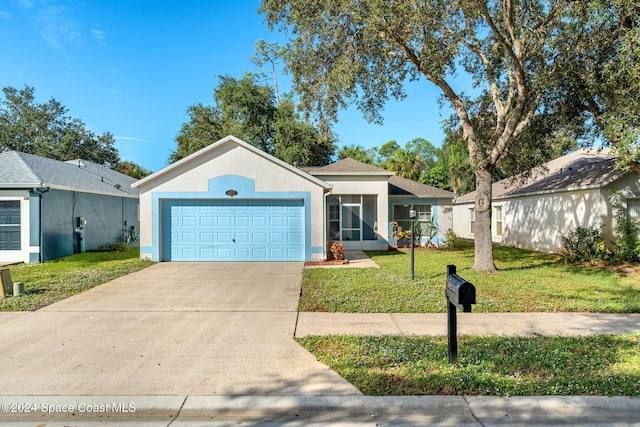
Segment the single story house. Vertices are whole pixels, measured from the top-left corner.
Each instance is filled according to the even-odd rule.
[[[612,190],[620,190],[630,218],[640,223],[640,178],[631,172],[615,169],[616,158],[607,150],[581,149],[561,157],[532,170],[526,179],[507,179],[494,183],[492,189],[492,231],[493,241],[502,245],[558,254],[562,249],[562,237],[578,226],[602,226],[604,241],[613,241],[614,226],[610,198]],[[474,199],[477,194],[473,192],[457,198],[453,207],[454,222],[453,231],[463,238],[473,238],[475,217]]]
[[[0,263],[24,262],[29,263],[46,261],[95,248],[102,245],[122,240],[125,234],[134,234],[139,230],[138,211],[138,191],[130,186],[137,180],[100,165],[84,160],[76,160],[64,162],[15,151],[0,152]]]
[[[159,261],[318,261],[326,259],[328,241],[340,241],[346,249],[387,250],[392,239],[391,221],[407,221],[409,206],[415,204],[419,221],[435,220],[443,231],[452,227],[451,205],[453,193],[397,177],[391,172],[350,159],[345,159],[324,167],[300,168],[286,163],[233,136],[228,136],[177,162],[137,182],[132,186],[140,191],[140,235],[141,257]]]

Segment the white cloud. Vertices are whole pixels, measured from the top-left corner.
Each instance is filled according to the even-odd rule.
[[[4,10],[0,10],[0,19],[3,20],[10,20],[12,17],[12,15],[8,12]]]
[[[82,3],[78,4],[62,2],[59,0],[18,0],[19,10],[26,15],[37,32],[44,41],[52,48],[59,50],[69,45],[77,45],[82,43],[87,37],[91,37],[99,43],[103,44],[106,43],[105,32],[97,28],[89,30],[76,20],[73,9],[83,5]],[[4,16],[0,9],[0,19],[9,19]]]
[[[35,14],[33,21],[41,36],[53,49],[62,49],[66,43],[78,43],[83,39],[79,25],[69,16],[68,8],[61,6],[50,6],[45,3],[41,3],[41,5],[34,9]]]
[[[105,34],[103,30],[96,29],[92,29],[91,32],[92,37],[99,43],[102,44],[106,44]]]
[[[113,137],[117,140],[123,140],[137,142],[141,142],[145,143],[152,142],[149,140],[138,138],[127,136],[115,136]]]

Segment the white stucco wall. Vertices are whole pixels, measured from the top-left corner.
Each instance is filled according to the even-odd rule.
[[[139,185],[140,195],[140,234],[141,256],[151,258],[151,254],[144,250],[160,243],[153,241],[153,227],[152,220],[154,213],[153,199],[153,193],[202,192],[203,198],[207,198],[208,185],[211,178],[233,175],[240,176],[255,180],[255,192],[310,192],[310,206],[304,206],[311,214],[311,247],[324,247],[324,220],[323,215],[324,189],[319,185],[301,176],[266,157],[258,154],[230,141],[172,169],[150,181]],[[324,259],[324,250],[323,253],[312,253],[312,259]],[[239,193],[234,199],[241,199],[243,195]],[[156,218],[159,213],[155,212]]]
[[[547,252],[559,253],[562,248],[562,237],[568,234],[570,230],[578,226],[597,226],[604,224],[604,232],[610,232],[611,226],[607,210],[607,199],[603,198],[599,190],[583,190],[539,196],[533,196],[514,199],[502,202],[503,210],[503,229],[502,244],[505,245]]]
[[[562,237],[577,226],[588,226],[604,224],[603,228],[605,240],[611,240],[612,234],[610,207],[606,193],[598,189],[590,189],[494,200],[492,204],[492,229],[493,241],[502,245],[553,253],[559,253],[562,248]],[[470,231],[470,209],[475,205],[472,203],[454,204],[454,232],[462,238],[474,238]],[[503,230],[502,236],[497,235],[495,210],[496,206],[502,206]]]
[[[435,207],[437,214],[438,233],[437,236],[440,239],[445,239],[445,236],[448,230],[453,230],[453,217],[452,200],[449,198],[445,199],[437,199],[437,207]]]

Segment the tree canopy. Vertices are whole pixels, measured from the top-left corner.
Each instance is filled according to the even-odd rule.
[[[375,0],[318,2],[314,0],[262,0],[261,9],[271,27],[280,25],[292,35],[286,56],[287,66],[293,77],[295,90],[301,94],[301,105],[321,122],[330,123],[336,120],[338,111],[354,103],[368,120],[381,122],[384,104],[388,99],[405,97],[404,82],[414,79],[426,79],[440,89],[443,97],[455,111],[463,140],[469,154],[469,164],[476,180],[474,269],[491,272],[497,270],[493,260],[491,228],[491,184],[494,171],[503,158],[513,157],[517,151],[514,146],[532,143],[545,146],[549,141],[521,136],[539,114],[553,110],[545,104],[558,92],[557,80],[571,53],[572,46],[568,43],[590,18],[590,14],[575,12],[582,5],[612,4],[606,0],[578,1],[549,0],[545,1],[405,0],[385,1]],[[473,90],[466,93],[456,90],[455,79],[465,75],[473,84]],[[578,64],[563,75],[572,81],[583,77],[585,71]]]
[[[233,135],[288,163],[297,163],[301,165],[325,165],[329,163],[335,149],[333,134],[321,131],[299,117],[293,101],[289,96],[278,97],[271,86],[259,82],[259,74],[246,73],[243,77],[220,76],[220,83],[214,91],[214,105],[194,104],[187,109],[189,119],[182,127],[176,139],[177,147],[170,157],[170,162],[175,162],[203,148],[228,135]]]
[[[35,98],[33,87],[26,86],[21,90],[11,87],[3,87],[4,98],[0,103],[0,151],[14,150],[59,160],[63,161],[77,159],[85,159],[109,167],[113,166],[120,160],[117,150],[114,146],[114,136],[109,132],[99,135],[87,129],[84,123],[79,119],[67,116],[68,109],[53,98],[45,103],[38,103]]]
[[[547,103],[552,107],[556,118],[560,117],[565,120],[587,125],[582,129],[586,138],[603,140],[617,151],[620,159],[619,166],[632,171],[640,177],[640,2],[633,0],[594,0],[583,2],[574,2],[568,14],[571,19],[564,19],[566,30],[558,40],[558,50],[566,52],[558,66],[555,89],[547,99]]]

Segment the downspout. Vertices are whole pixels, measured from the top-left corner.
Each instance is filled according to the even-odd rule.
[[[43,194],[49,191],[51,189],[49,187],[45,187],[43,182],[41,183],[41,187],[32,189],[34,192],[38,192],[40,196],[39,197],[39,213],[38,217],[39,227],[39,248],[40,246],[39,255],[39,263],[44,263],[43,256],[44,242],[43,223],[42,219],[43,203],[44,197],[43,199]]]
[[[327,206],[327,199],[332,193],[333,186],[331,185],[327,193],[324,194],[323,205],[323,222],[322,220],[323,226],[323,260],[327,260],[327,250],[328,252],[327,243],[328,243],[327,236],[327,231],[328,225],[327,221],[328,217]]]

